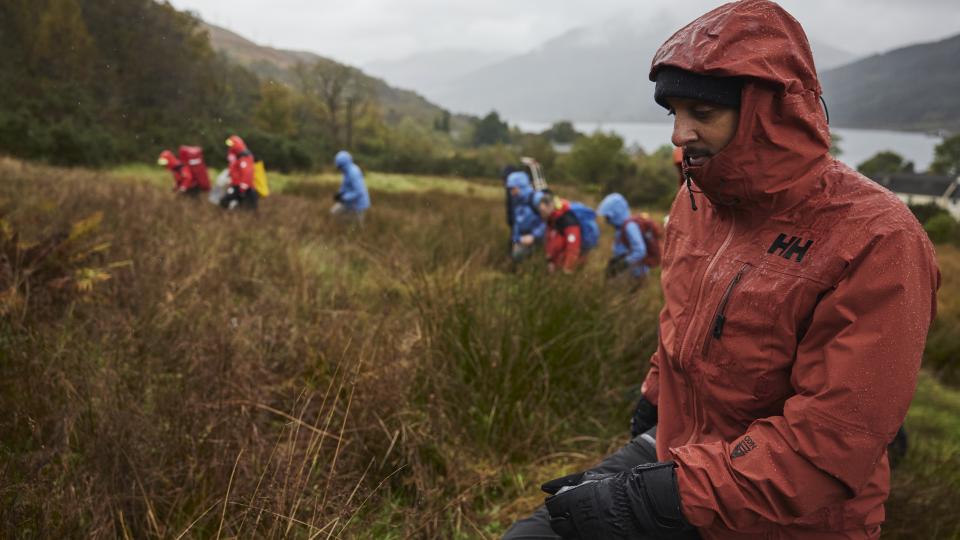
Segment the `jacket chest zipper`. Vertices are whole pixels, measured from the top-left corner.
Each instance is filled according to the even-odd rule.
[[[717,262],[733,240],[735,229],[735,217],[731,216],[730,228],[723,242],[714,255],[701,277],[698,289],[697,297],[692,316],[682,339],[677,355],[677,359],[690,392],[693,406],[694,426],[687,444],[696,437],[701,425],[702,407],[699,402],[697,392],[689,375],[689,371],[684,359],[685,344],[688,339],[696,320],[696,314],[699,310],[703,294],[704,283]]]
[[[737,273],[731,280],[727,287],[721,300],[717,307],[703,344],[702,351],[702,355],[705,359],[708,356],[711,344],[715,340],[719,340],[722,336],[726,319],[726,310],[731,297],[734,291],[745,275],[752,268],[747,264],[743,264]]]

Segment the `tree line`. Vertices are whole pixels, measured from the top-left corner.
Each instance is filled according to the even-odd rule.
[[[569,122],[560,122],[541,134],[524,133],[508,125],[495,111],[481,118],[454,116],[438,107],[433,119],[382,107],[371,79],[355,68],[324,59],[286,69],[275,66],[255,72],[215,52],[200,21],[166,3],[153,0],[6,0],[0,4],[0,45],[5,54],[0,73],[0,153],[62,165],[103,166],[134,161],[153,161],[162,149],[185,143],[204,147],[210,165],[224,164],[223,140],[231,133],[241,134],[257,156],[277,171],[312,170],[327,166],[337,150],[347,148],[370,169],[407,173],[497,177],[504,166],[518,164],[521,155],[539,158],[551,181],[573,182],[602,191],[619,190],[638,204],[668,202],[676,181],[667,151],[627,153],[622,138],[607,133],[579,134]],[[570,153],[557,154],[555,144],[572,145]]]

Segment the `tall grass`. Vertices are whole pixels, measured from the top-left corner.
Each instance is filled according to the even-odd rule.
[[[389,441],[369,419],[384,409],[371,390],[356,381],[376,376],[392,353],[377,332],[387,326],[385,314],[366,309],[369,292],[331,283],[341,271],[363,280],[367,261],[363,248],[335,237],[312,205],[292,199],[256,216],[225,215],[203,201],[176,200],[151,187],[112,182],[96,173],[37,168],[4,162],[3,214],[26,237],[54,236],[91,211],[103,211],[102,227],[111,242],[110,256],[131,261],[88,296],[59,304],[55,310],[29,310],[23,323],[4,319],[1,402],[6,413],[0,423],[3,464],[1,521],[8,535],[29,536],[180,536],[326,534],[340,531],[377,485],[369,469],[374,456],[385,453]]]
[[[955,385],[960,385],[960,249],[953,245],[943,244],[937,246],[938,258],[943,281],[938,297],[938,315],[928,337],[925,360],[925,365],[939,376],[943,380]]]
[[[545,479],[589,465],[624,442],[631,405],[655,342],[660,293],[656,285],[632,294],[600,278],[607,247],[600,247],[580,274],[545,276],[536,262],[514,269],[507,261],[500,198],[440,179],[406,182],[410,190],[374,191],[375,206],[363,229],[343,229],[328,218],[329,188],[305,179],[289,179],[257,214],[225,214],[206,202],[176,199],[155,178],[142,181],[136,168],[114,174],[47,168],[0,159],[0,216],[7,248],[55,245],[98,211],[103,217],[76,243],[34,275],[0,257],[0,289],[18,292],[16,307],[0,318],[0,537],[492,538],[542,500],[537,486]],[[957,394],[926,376],[907,425],[916,436],[911,456],[896,474],[888,531],[899,538],[956,536],[958,519],[945,508],[957,483]],[[930,341],[948,365],[955,338],[948,326],[957,308],[948,299]],[[85,287],[69,286],[61,278],[86,269],[103,273]],[[949,288],[958,283],[948,267],[960,254],[941,252]]]

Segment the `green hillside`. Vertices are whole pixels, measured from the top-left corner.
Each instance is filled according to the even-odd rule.
[[[10,0],[0,4],[0,43],[6,60],[0,66],[0,153],[60,164],[101,165],[134,161],[153,161],[162,149],[184,144],[203,146],[211,163],[220,164],[224,154],[223,140],[232,133],[242,134],[256,154],[275,170],[314,169],[327,164],[337,150],[346,148],[363,157],[388,166],[403,152],[398,148],[410,144],[452,153],[457,133],[471,130],[471,121],[455,118],[413,93],[395,89],[352,68],[315,55],[264,49],[223,30],[209,29],[190,14],[153,0]],[[211,43],[211,35],[223,51],[218,52]]]
[[[285,50],[262,46],[226,29],[204,22],[204,27],[209,34],[211,44],[215,50],[226,55],[230,59],[247,67],[262,77],[279,79],[291,84],[296,84],[297,78],[294,70],[297,64],[320,64],[328,68],[346,67],[339,63],[311,52]],[[430,102],[415,92],[392,87],[382,80],[365,74],[359,70],[350,67],[379,100],[384,117],[388,122],[397,123],[403,118],[413,118],[429,126],[444,113],[444,109]]]

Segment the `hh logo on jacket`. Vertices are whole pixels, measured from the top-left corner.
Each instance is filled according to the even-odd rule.
[[[736,445],[731,454],[731,459],[739,458],[745,455],[757,447],[757,445],[753,439],[749,436],[746,436]]]
[[[790,236],[788,240],[786,233],[782,233],[774,240],[767,253],[771,254],[775,253],[787,260],[794,260],[798,263],[801,263],[804,257],[813,244],[813,240],[809,240],[805,241],[801,238],[796,236]]]

